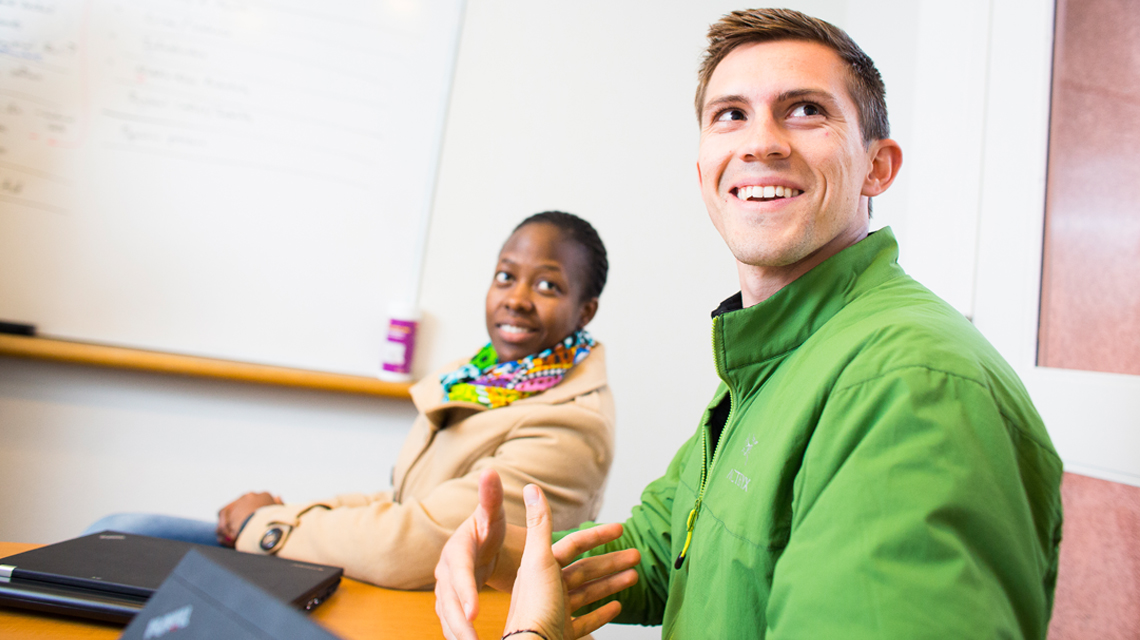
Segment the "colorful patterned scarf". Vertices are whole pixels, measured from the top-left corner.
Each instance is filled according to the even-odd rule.
[[[558,384],[571,368],[586,358],[595,342],[585,330],[579,330],[551,348],[515,361],[497,363],[497,355],[492,344],[488,343],[469,362],[458,369],[441,377],[445,398],[449,401],[464,401],[478,403],[492,409],[508,405],[515,401],[544,391]]]

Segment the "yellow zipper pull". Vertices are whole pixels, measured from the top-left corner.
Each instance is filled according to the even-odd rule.
[[[687,522],[687,529],[686,540],[680,553],[675,562],[675,569],[679,570],[683,564],[688,549],[691,543],[695,521],[700,507],[701,500],[699,498],[694,507],[689,514]]]

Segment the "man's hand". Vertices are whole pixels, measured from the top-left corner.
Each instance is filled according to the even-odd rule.
[[[620,602],[612,601],[585,615],[575,618],[570,618],[570,613],[636,584],[639,578],[635,568],[640,562],[640,552],[633,548],[616,551],[575,561],[578,556],[592,549],[617,539],[622,535],[623,527],[619,522],[599,525],[568,535],[552,547],[552,554],[562,567],[562,578],[567,594],[565,640],[582,637],[596,630],[616,617],[622,611]],[[528,505],[528,522],[530,517]]]
[[[217,539],[219,544],[226,547],[234,547],[239,533],[247,518],[255,512],[260,507],[276,504],[283,504],[280,498],[264,492],[260,493],[250,492],[238,498],[221,509],[218,514],[218,524],[216,530]]]
[[[479,505],[473,515],[460,526],[445,545],[435,572],[436,611],[446,637],[453,639],[478,640],[471,623],[478,613],[478,589],[488,581],[498,590],[513,590],[517,572],[522,561],[527,532],[520,527],[506,524],[502,504],[502,488],[497,473],[489,469],[480,476]],[[620,610],[620,603],[610,603],[580,618],[571,620],[568,613],[637,583],[637,575],[633,567],[641,560],[637,549],[628,549],[574,562],[574,558],[586,551],[617,539],[623,533],[621,524],[606,524],[570,534],[552,547],[551,552],[561,570],[565,599],[566,638],[575,638],[590,632],[613,618]],[[532,509],[528,504],[528,521]]]
[[[590,569],[572,565],[565,570],[551,547],[551,512],[543,494],[536,485],[528,485],[523,489],[527,512],[527,529],[526,544],[512,592],[509,612],[504,633],[527,629],[537,631],[550,640],[561,640],[581,637],[596,630],[613,619],[621,610],[620,602],[613,601],[581,617],[573,618],[571,614],[577,608],[631,585],[637,581],[636,571],[628,567],[613,573],[621,558],[615,554],[606,554],[600,564],[610,565],[603,570],[604,578],[596,581],[585,580],[591,573]],[[560,550],[564,556],[576,550],[576,544],[570,543]],[[635,565],[640,558],[637,551],[626,557]],[[620,524],[615,532],[620,536]],[[598,533],[592,528],[592,536]]]
[[[503,495],[501,481],[496,471],[489,469],[481,474],[479,480],[479,503],[472,515],[460,525],[445,544],[435,571],[436,612],[441,621],[445,637],[452,639],[479,640],[471,624],[478,612],[478,591],[486,582],[494,568],[494,562],[504,542],[507,526],[505,514],[502,507]]]
[[[562,640],[567,637],[566,628],[571,612],[567,610],[567,589],[562,577],[562,567],[552,553],[551,544],[552,525],[550,508],[542,492],[536,485],[528,484],[524,489],[523,494],[527,515],[527,531],[525,547],[511,595],[509,612],[504,630],[504,636],[518,630],[534,630],[549,640]]]

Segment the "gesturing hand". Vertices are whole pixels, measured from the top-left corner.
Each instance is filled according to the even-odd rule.
[[[216,530],[217,539],[220,545],[234,548],[238,534],[249,516],[260,507],[282,503],[280,498],[264,492],[258,493],[250,492],[238,498],[221,509],[218,514],[218,524]]]
[[[571,604],[570,590],[575,590],[575,600],[594,601],[583,593],[578,579],[587,575],[579,570],[564,569],[550,545],[552,529],[550,508],[541,490],[535,485],[528,485],[523,489],[527,512],[527,531],[525,547],[512,591],[509,613],[503,635],[520,630],[534,630],[549,640],[577,638],[592,632],[614,618],[622,610],[619,602],[611,602],[584,616],[573,618],[570,613],[577,608]],[[635,582],[637,577],[634,570],[626,569],[628,573],[618,582],[622,584]]]
[[[561,576],[566,595],[565,603],[563,639],[568,640],[587,635],[615,618],[622,611],[620,602],[612,601],[580,617],[570,617],[572,612],[636,584],[639,576],[634,568],[640,561],[640,552],[636,549],[626,549],[574,561],[581,554],[619,538],[624,530],[621,524],[613,523],[595,526],[566,536],[551,548],[551,554],[561,568]],[[531,507],[528,503],[528,535],[526,553],[530,552],[530,533]],[[516,583],[523,578],[523,567],[520,568]]]
[[[454,532],[445,545],[435,571],[436,612],[441,621],[445,637],[453,639],[478,640],[472,624],[478,612],[478,591],[486,582],[494,567],[494,561],[503,544],[507,526],[505,514],[502,508],[503,495],[502,484],[496,471],[488,469],[479,477],[479,503],[474,513]]]
[[[633,567],[641,560],[638,550],[628,549],[573,561],[584,552],[619,538],[622,532],[621,524],[602,525],[568,535],[550,548],[551,522],[549,508],[537,486],[524,489],[529,529],[506,524],[502,504],[502,488],[497,474],[489,469],[480,476],[479,504],[474,513],[459,527],[446,544],[436,569],[436,608],[445,636],[452,639],[478,640],[471,623],[478,613],[478,589],[487,582],[499,590],[510,589],[525,600],[516,606],[513,595],[511,613],[515,621],[531,615],[537,625],[540,617],[558,638],[576,638],[589,633],[611,620],[620,612],[620,603],[612,602],[580,618],[572,618],[569,613],[637,583],[637,574]],[[550,616],[553,610],[560,611],[561,628]],[[550,577],[558,569],[561,577],[557,582]],[[519,593],[517,580],[523,583],[524,592]]]
[[[525,547],[511,595],[510,607],[503,635],[520,630],[534,630],[549,640],[562,640],[565,634],[566,621],[571,617],[566,609],[567,590],[562,578],[562,565],[555,559],[551,547],[551,536],[552,530],[550,508],[541,491],[536,485],[528,484],[524,489],[523,494],[527,515],[527,531]]]

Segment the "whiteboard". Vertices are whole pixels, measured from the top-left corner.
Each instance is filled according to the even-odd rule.
[[[414,302],[462,15],[463,0],[0,0],[0,319],[35,324],[41,334],[68,339],[365,376],[377,373],[390,302]]]

